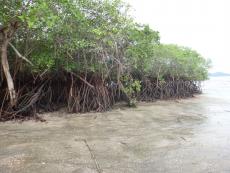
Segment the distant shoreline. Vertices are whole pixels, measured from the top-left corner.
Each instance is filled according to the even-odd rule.
[[[230,74],[221,72],[217,72],[213,73],[209,73],[209,77],[230,77]]]

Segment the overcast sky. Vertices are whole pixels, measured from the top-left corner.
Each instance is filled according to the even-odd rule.
[[[154,30],[158,30],[160,33],[162,43],[175,43],[179,45],[186,46],[196,50],[204,57],[212,59],[213,65],[212,72],[217,71],[221,71],[230,73],[230,0],[124,0],[131,5],[133,9],[131,14],[134,16],[137,22],[149,24]]]

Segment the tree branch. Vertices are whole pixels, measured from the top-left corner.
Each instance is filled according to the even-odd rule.
[[[80,79],[81,80],[90,87],[92,88],[96,88],[88,82],[80,76],[72,72],[70,72],[72,75]]]
[[[17,55],[19,57],[27,62],[31,65],[33,65],[33,63],[29,60],[20,54],[18,50],[10,43],[9,44],[13,49]]]

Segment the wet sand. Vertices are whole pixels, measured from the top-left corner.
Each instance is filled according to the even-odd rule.
[[[219,82],[218,85],[224,86],[218,90],[215,83],[220,79],[215,79],[206,83],[206,89],[203,94],[189,99],[172,101],[160,101],[153,103],[140,103],[139,108],[131,109],[123,108],[104,113],[72,114],[68,115],[62,112],[51,113],[43,115],[48,122],[45,123],[31,121],[20,123],[14,122],[0,123],[0,173],[102,173],[168,173],[226,173],[230,172],[230,96],[230,81]],[[229,92],[228,95],[223,93]]]

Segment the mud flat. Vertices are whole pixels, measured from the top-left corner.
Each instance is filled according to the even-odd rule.
[[[213,90],[215,84],[211,85],[210,80],[206,90],[204,90],[204,94],[190,99],[171,101],[160,101],[150,104],[142,103],[135,109],[120,108],[104,113],[74,114],[67,115],[61,112],[52,113],[43,115],[47,121],[44,123],[29,121],[21,123],[15,122],[0,123],[0,172],[3,173],[73,173],[132,173],[136,172],[143,173],[157,172],[178,173],[201,173],[205,172],[220,173],[230,172],[230,97],[228,97],[222,92],[230,92],[225,88],[230,88],[230,81],[220,82],[217,85],[226,85],[220,89]]]

